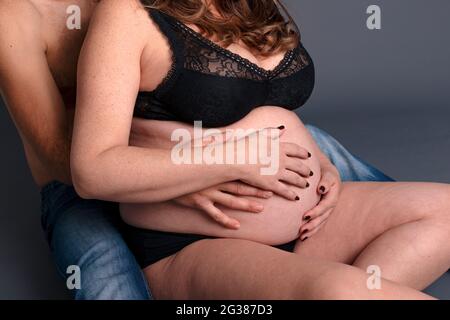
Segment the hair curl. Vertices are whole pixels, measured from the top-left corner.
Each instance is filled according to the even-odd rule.
[[[186,24],[192,24],[199,28],[200,32],[207,37],[212,38],[222,46],[227,47],[233,43],[241,42],[253,52],[260,56],[267,56],[295,48],[301,39],[297,26],[280,0],[141,0],[142,4],[147,7],[159,10],[177,19]],[[286,17],[281,13],[280,9],[285,13]]]

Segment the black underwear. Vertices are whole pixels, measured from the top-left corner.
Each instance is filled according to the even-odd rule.
[[[200,235],[164,232],[142,229],[134,227],[128,225],[124,225],[122,233],[130,249],[133,253],[142,269],[143,269],[151,265],[180,251],[184,248],[197,241],[208,239],[214,239],[216,238]],[[273,247],[286,251],[291,252],[294,251],[296,240],[289,243]]]

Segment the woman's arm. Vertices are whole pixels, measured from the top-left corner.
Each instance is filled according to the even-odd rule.
[[[129,138],[132,122],[134,105],[140,84],[140,61],[145,46],[157,30],[148,30],[148,15],[136,0],[103,0],[98,6],[92,20],[80,57],[78,73],[78,92],[71,160],[72,177],[75,187],[80,195],[86,198],[93,198],[118,202],[145,203],[166,201],[229,181],[242,180],[261,189],[272,191],[291,200],[298,199],[297,195],[286,184],[297,185],[304,188],[304,166],[299,159],[308,159],[307,151],[294,144],[282,143],[280,147],[280,163],[278,172],[272,176],[261,176],[259,165],[215,165],[177,165],[171,160],[171,150],[141,148],[129,146]],[[280,131],[277,137],[268,137],[279,139]]]
[[[123,0],[113,0],[100,3],[91,21],[90,29],[80,56],[76,114],[73,139],[72,170],[74,185],[81,196],[121,202],[144,202],[163,201],[213,186],[224,182],[239,179],[239,170],[237,166],[230,166],[226,168],[222,165],[175,165],[171,159],[171,150],[139,148],[128,145],[135,101],[139,89],[141,55],[145,46],[147,37],[152,35],[142,31],[143,19],[149,18],[135,1]]]

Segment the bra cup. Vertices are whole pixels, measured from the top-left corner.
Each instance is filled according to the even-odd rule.
[[[214,76],[210,76],[191,71],[184,71],[178,78],[171,91],[157,98],[154,96],[138,97],[139,106],[146,105],[145,111],[140,108],[135,108],[140,112],[135,112],[135,116],[150,119],[155,119],[150,116],[153,114],[159,118],[154,120],[163,120],[180,121],[191,124],[195,121],[202,121],[204,127],[212,128],[226,126],[236,122],[243,118],[255,108],[263,105],[267,98],[268,88],[268,82],[256,82],[244,79],[231,79]],[[192,85],[187,86],[184,84],[188,82]],[[171,92],[177,92],[173,95]],[[164,112],[160,112],[163,108]]]
[[[179,121],[191,124],[195,121],[202,121],[205,127],[223,127],[239,121],[255,108],[269,105],[282,107],[291,110],[297,109],[306,103],[313,91],[315,79],[313,62],[306,50],[301,43],[294,49],[287,52],[278,65],[272,70],[264,70],[248,60],[221,47],[188,27],[174,18],[155,9],[148,9],[150,18],[160,27],[160,31],[167,37],[172,51],[173,63],[171,70],[157,89],[151,92],[140,92],[135,107],[135,117],[158,120]]]

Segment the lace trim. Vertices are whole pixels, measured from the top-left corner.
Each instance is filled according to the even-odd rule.
[[[225,56],[243,65],[247,68],[253,71],[266,78],[273,78],[283,70],[292,61],[296,49],[294,49],[287,51],[283,58],[274,69],[270,70],[264,69],[247,59],[227,49],[222,47],[184,24],[177,20],[175,22],[177,26],[198,40],[211,47]]]
[[[167,40],[170,46],[172,63],[170,69],[157,88],[150,92],[142,92],[139,94],[163,94],[167,92],[175,81],[180,72],[184,69],[199,72],[205,74],[214,75],[224,77],[246,79],[256,81],[264,81],[284,78],[292,75],[300,71],[312,63],[311,59],[301,43],[295,48],[286,52],[284,56],[278,64],[271,70],[267,70],[261,67],[249,60],[221,46],[192,29],[180,21],[162,12],[155,10],[148,11],[152,19],[159,28],[161,33]]]

